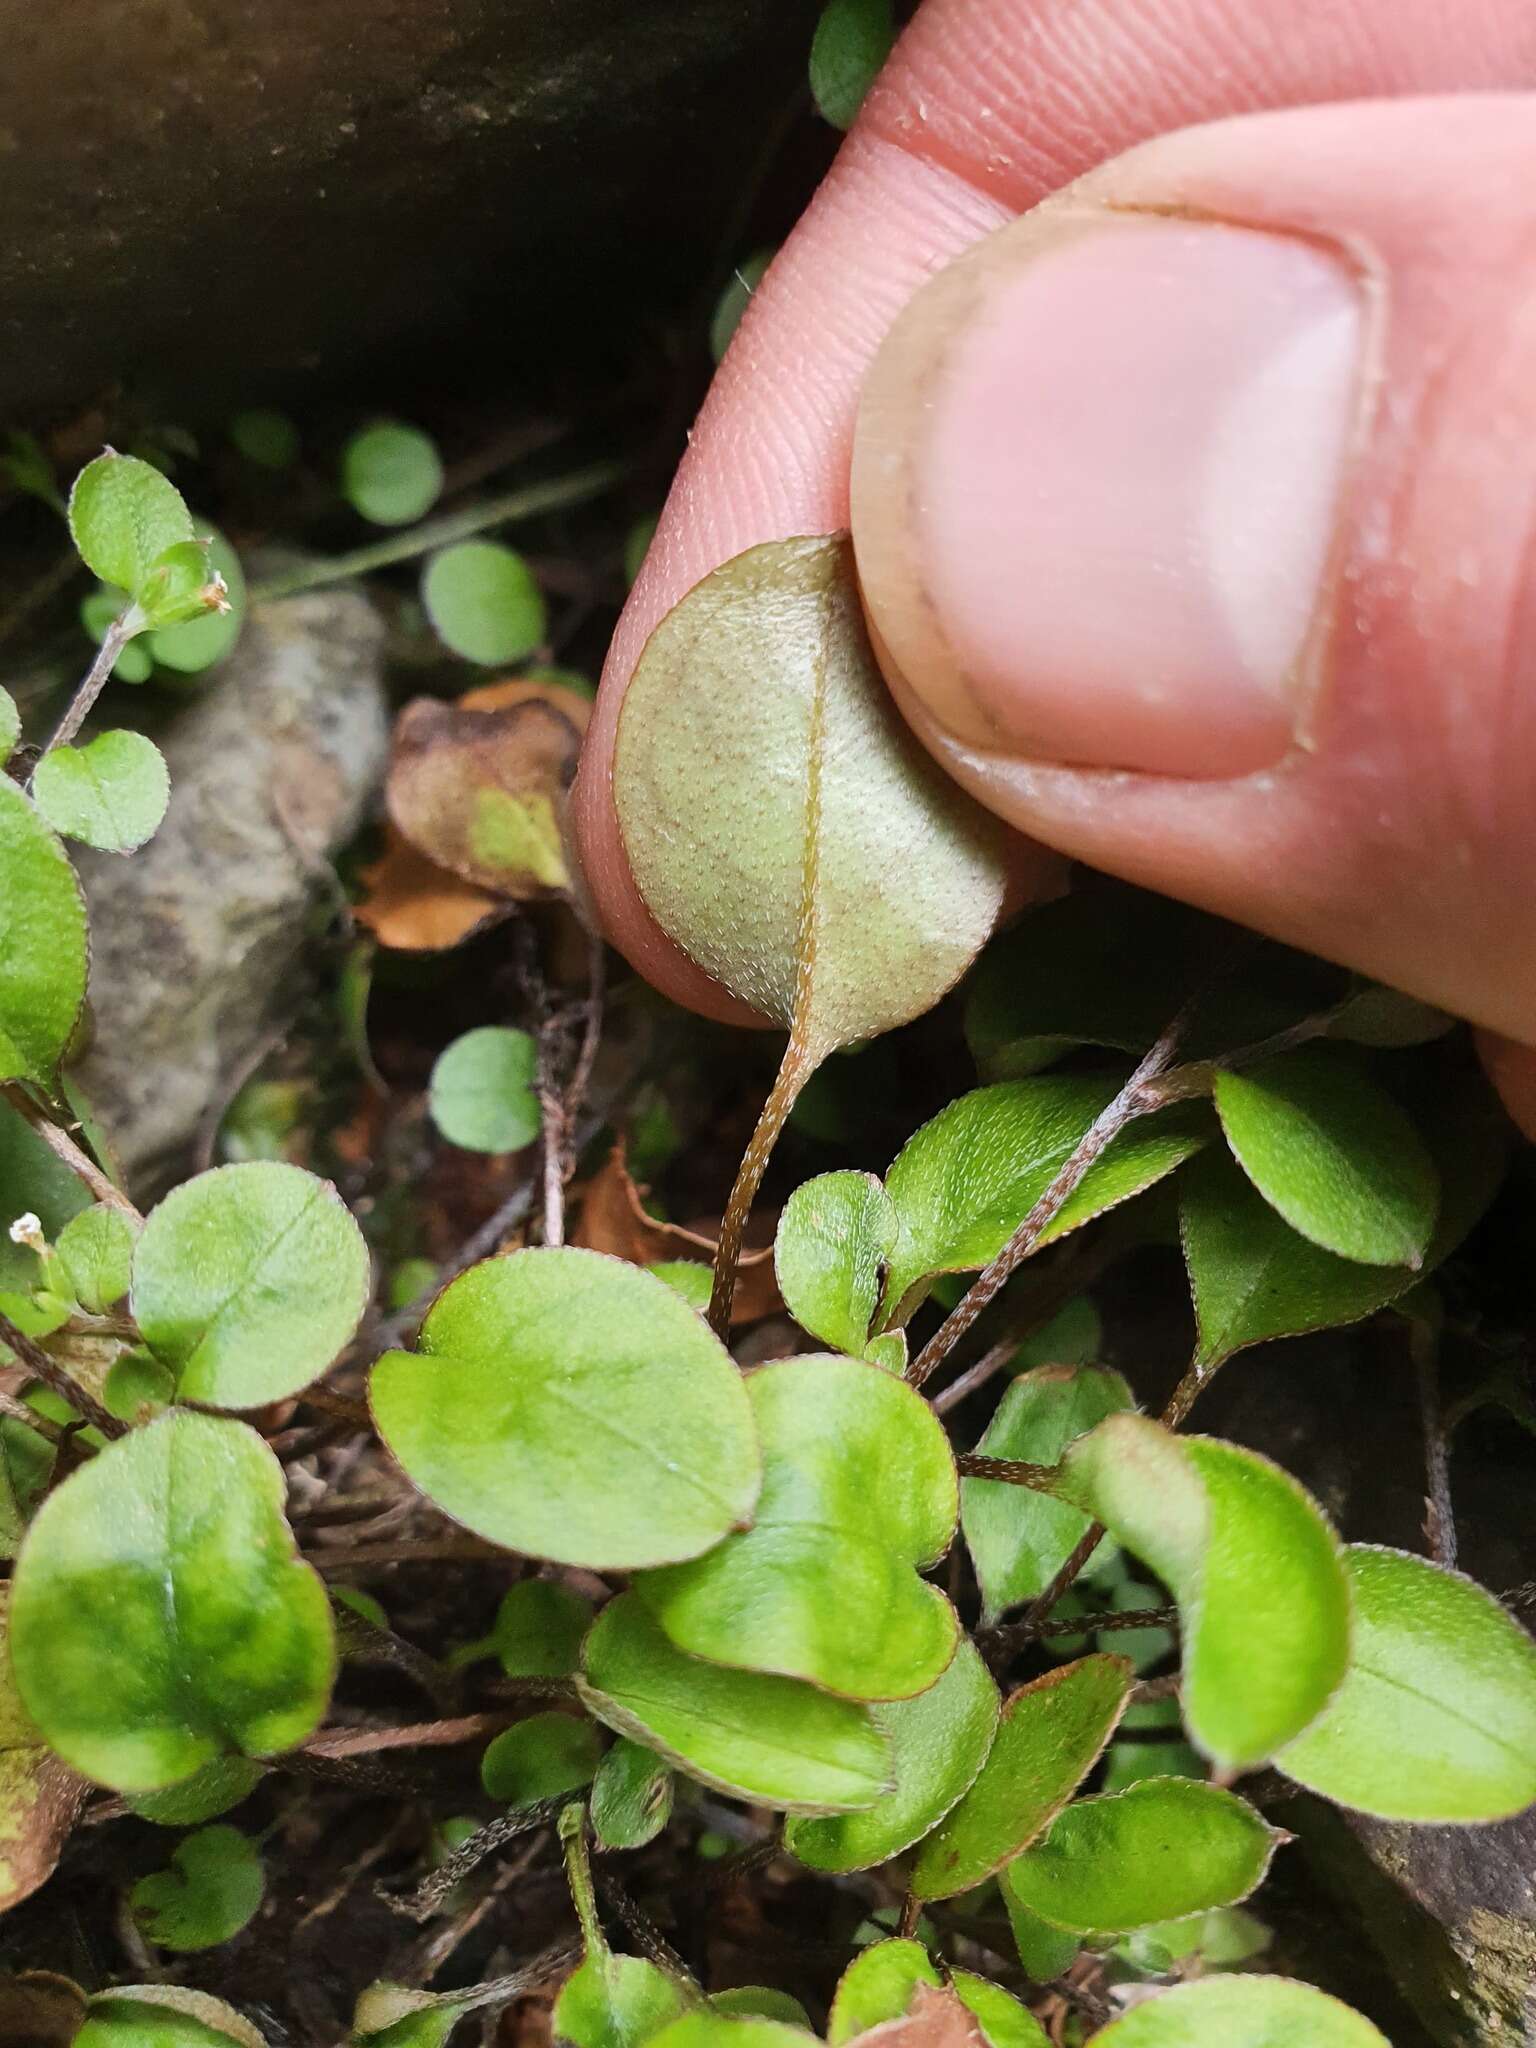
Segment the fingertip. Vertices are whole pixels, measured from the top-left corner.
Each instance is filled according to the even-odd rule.
[[[1475,1034],[1477,1050],[1487,1072],[1512,1118],[1528,1139],[1536,1140],[1536,1047],[1520,1044],[1491,1032],[1480,1031]]]

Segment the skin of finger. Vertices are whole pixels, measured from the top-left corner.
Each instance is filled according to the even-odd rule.
[[[1536,472],[1526,455],[1536,438],[1536,97],[1511,94],[1307,109],[1238,119],[1151,143],[1080,183],[1061,204],[1073,235],[1090,209],[1203,217],[1309,237],[1355,268],[1370,307],[1370,360],[1340,503],[1334,565],[1309,650],[1308,717],[1300,742],[1274,769],[1219,783],[1022,762],[961,744],[939,728],[954,684],[932,630],[898,476],[854,510],[861,566],[900,702],[954,774],[1011,821],[1067,853],[1351,965],[1515,1039],[1536,1039],[1536,807],[1530,799],[1536,752]],[[866,387],[866,420],[888,453],[898,404],[915,419],[979,272],[1010,262],[1009,242],[1037,244],[1051,234],[1049,205],[965,259],[905,312]]]
[[[927,0],[873,92],[831,175],[757,293],[699,418],[650,554],[614,639],[572,804],[589,885],[611,938],[664,992],[707,1013],[745,1022],[747,1015],[683,956],[650,921],[630,876],[611,803],[611,755],[623,691],[648,633],[674,602],[721,561],[759,541],[844,526],[853,424],[863,375],[897,313],[925,280],[981,237],[1070,180],[1146,137],[1243,108],[1434,89],[1468,89],[1536,79],[1536,23],[1522,0],[1350,0],[1300,16],[1277,0],[1104,0],[1089,13],[1073,0]],[[1040,887],[1056,887],[1054,866],[1040,866]]]
[[[1536,1047],[1516,1043],[1490,1033],[1478,1032],[1475,1037],[1478,1052],[1488,1073],[1514,1120],[1529,1138],[1536,1139]]]

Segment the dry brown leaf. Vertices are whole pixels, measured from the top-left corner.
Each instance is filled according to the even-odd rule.
[[[9,1660],[0,1641],[0,1913],[27,1897],[51,1876],[88,1793],[89,1783],[50,1751],[24,1709],[9,1672]],[[0,1598],[0,1638],[4,1632],[7,1604]]]
[[[575,771],[585,721],[565,699],[585,707],[585,701],[558,686],[532,683],[496,686],[496,702],[486,705],[487,692],[476,692],[478,706],[422,698],[406,706],[396,721],[385,795],[390,818],[417,850],[470,883],[516,901],[566,894],[571,882],[561,830],[565,795]]]
[[[987,2048],[986,2039],[977,2021],[952,1988],[918,1983],[905,2015],[882,2023],[853,2037],[847,2048]]]
[[[501,898],[464,881],[426,859],[391,826],[387,826],[382,857],[359,872],[368,893],[354,909],[357,921],[372,930],[382,944],[399,951],[439,951],[458,945],[494,919],[507,913],[511,906]]]
[[[86,1999],[79,1987],[66,1978],[43,1972],[27,1972],[17,1977],[0,1979],[0,2040],[9,2048],[70,2048],[86,2016]]]
[[[676,1224],[658,1222],[643,1209],[643,1190],[637,1188],[627,1169],[624,1141],[617,1142],[607,1162],[587,1185],[571,1242],[643,1265],[679,1260],[714,1262],[715,1238]],[[782,1308],[770,1244],[742,1256],[732,1316],[733,1325],[757,1320]]]

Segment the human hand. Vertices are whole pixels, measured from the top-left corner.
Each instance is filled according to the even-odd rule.
[[[1054,886],[1054,849],[1359,969],[1470,1019],[1511,1109],[1536,1136],[1536,579],[1536,25],[1522,0],[1348,0],[1302,9],[1278,0],[928,0],[874,89],[830,176],[759,290],[714,385],[612,648],[575,798],[589,882],[612,939],[675,998],[719,1017],[745,1014],[657,931],[634,892],[609,798],[609,760],[621,697],[644,641],[663,612],[720,562],[761,540],[852,527],[871,628],[898,705],[947,770],[1033,841],[1021,864],[1041,892]]]

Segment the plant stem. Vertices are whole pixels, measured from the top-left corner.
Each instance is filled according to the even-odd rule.
[[[955,1460],[960,1477],[1004,1483],[1051,1494],[1060,1475],[1060,1467],[992,1457],[977,1453],[960,1453]]]
[[[48,1147],[91,1191],[96,1200],[117,1210],[136,1225],[142,1222],[142,1216],[132,1202],[65,1131],[44,1114],[17,1083],[0,1084],[0,1096],[25,1119]]]
[[[715,1254],[712,1291],[707,1313],[708,1322],[723,1342],[727,1341],[743,1237],[748,1217],[771,1153],[798,1095],[817,1064],[791,1035],[778,1073],[742,1159],[723,1218]]]
[[[69,743],[74,739],[103,689],[125,647],[139,629],[144,616],[131,604],[107,629],[96,657],[54,732],[43,749],[43,755]],[[35,765],[28,786],[36,773]]]
[[[428,1723],[321,1732],[304,1745],[305,1754],[322,1759],[342,1759],[407,1748],[450,1747],[492,1736],[510,1724],[510,1715],[498,1712],[473,1714]]]
[[[1170,1430],[1178,1429],[1187,1417],[1195,1401],[1214,1377],[1223,1360],[1205,1361],[1197,1355],[1186,1370],[1175,1389],[1160,1419],[1164,1427]]]
[[[1146,1054],[1116,1096],[1101,1111],[1003,1249],[987,1266],[909,1367],[906,1377],[913,1386],[920,1388],[1010,1278],[1019,1265],[1035,1251],[1042,1236],[1101,1155],[1127,1123],[1161,1105],[1154,1085],[1171,1063],[1185,1019],[1182,1011]]]
[[[380,1895],[394,1909],[420,1922],[429,1918],[451,1891],[493,1851],[521,1835],[556,1821],[569,1803],[567,1795],[561,1795],[504,1813],[480,1828],[449,1855],[413,1893],[400,1896],[381,1891]]]
[[[565,1862],[567,1881],[588,1955],[601,1956],[608,1951],[598,1912],[585,1836],[586,1812],[582,1802],[574,1801],[564,1807],[559,1817],[558,1830]]]
[[[1093,1555],[1106,1532],[1101,1524],[1092,1523],[1047,1586],[1035,1599],[1018,1622],[991,1632],[988,1642],[988,1658],[996,1667],[1017,1651],[1050,1632],[1049,1619],[1055,1606]],[[1072,1626],[1068,1623],[1060,1626],[1057,1632],[1066,1634]]]
[[[1426,1473],[1425,1535],[1433,1561],[1443,1569],[1453,1570],[1457,1565],[1458,1543],[1449,1482],[1447,1433],[1441,1415],[1437,1350],[1434,1332],[1417,1317],[1409,1321],[1409,1348],[1416,1367],[1424,1446]]]
[[[583,502],[602,494],[627,474],[625,465],[610,462],[591,465],[568,475],[521,486],[475,506],[428,521],[409,530],[339,556],[307,564],[257,584],[250,593],[253,603],[263,603],[299,594],[386,568],[501,526]]]
[[[7,1347],[30,1374],[62,1398],[89,1424],[111,1441],[126,1435],[128,1426],[108,1411],[54,1358],[6,1317],[0,1314],[0,1343]]]

